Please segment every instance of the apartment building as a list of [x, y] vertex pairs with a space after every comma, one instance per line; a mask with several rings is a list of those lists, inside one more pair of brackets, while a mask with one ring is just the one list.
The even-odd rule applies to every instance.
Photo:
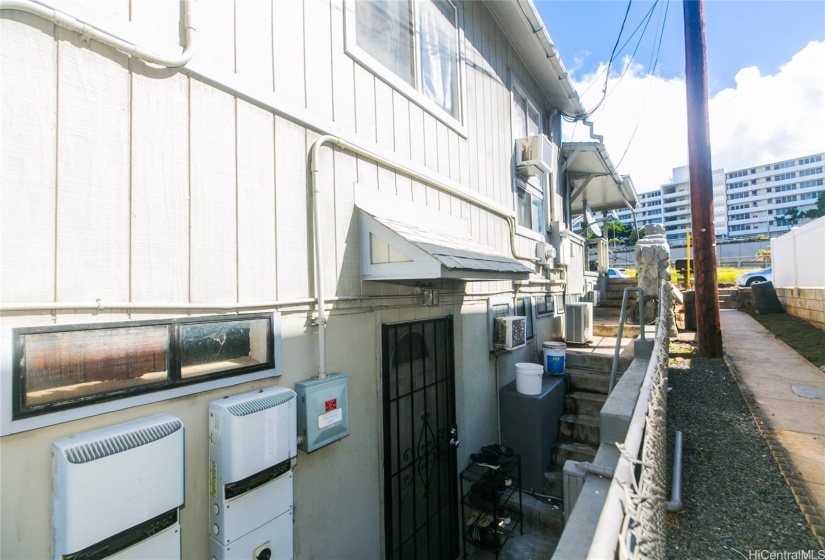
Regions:
[[802, 215], [816, 207], [819, 193], [825, 191], [823, 183], [823, 153], [770, 163], [728, 172], [725, 179], [727, 206], [728, 236], [752, 236], [760, 234], [784, 233], [793, 227], [809, 221]]
[[[823, 153], [763, 164], [728, 172], [723, 169], [713, 170], [713, 199], [715, 235], [722, 238], [767, 235], [786, 232], [792, 227], [810, 221], [804, 217], [806, 212], [815, 208], [819, 194], [825, 190], [823, 170]], [[673, 180], [656, 190], [639, 194], [640, 203], [636, 210], [637, 225], [641, 227], [649, 223], [664, 223], [669, 242], [675, 246], [685, 243], [687, 230], [691, 225], [688, 166], [673, 169]], [[621, 210], [618, 219], [626, 224], [634, 224], [630, 210]]]

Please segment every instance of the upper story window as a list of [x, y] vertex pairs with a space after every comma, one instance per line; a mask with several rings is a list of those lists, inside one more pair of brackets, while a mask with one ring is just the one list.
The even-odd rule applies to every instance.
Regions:
[[[516, 175], [516, 204], [517, 224], [522, 227], [541, 234], [543, 230], [544, 185], [545, 181], [544, 175], [539, 175], [528, 177], [523, 177]], [[512, 104], [511, 111], [513, 140], [543, 134], [541, 112], [515, 77], [512, 76]]]
[[456, 121], [461, 121], [460, 100], [458, 10], [449, 0], [355, 0], [347, 3], [347, 48], [349, 53], [397, 89], [414, 100], [424, 100], [424, 104], [437, 117], [442, 111]]

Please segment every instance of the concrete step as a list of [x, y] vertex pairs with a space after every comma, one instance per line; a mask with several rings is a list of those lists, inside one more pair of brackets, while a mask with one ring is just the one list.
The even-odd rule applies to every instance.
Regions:
[[638, 279], [636, 278], [608, 278], [608, 285], [614, 285], [633, 286], [637, 285]]
[[566, 414], [561, 416], [559, 424], [559, 437], [570, 440], [592, 444], [597, 446], [600, 442], [598, 417], [596, 416], [573, 414]]
[[742, 304], [739, 300], [733, 301], [724, 301], [720, 300], [719, 307], [720, 305], [720, 309], [740, 309]]
[[[569, 386], [570, 390], [575, 391], [587, 392], [607, 395], [609, 386], [610, 375], [610, 371], [598, 371], [583, 369], [566, 369], [566, 372], [569, 376]], [[617, 381], [621, 377], [617, 375]]]
[[596, 456], [597, 446], [579, 442], [565, 441], [557, 441], [553, 447], [551, 464], [562, 467], [567, 460], [580, 461], [587, 461], [592, 462]]
[[[599, 307], [620, 309], [622, 302], [622, 297], [617, 299], [605, 299], [599, 302]], [[628, 309], [635, 302], [629, 300], [628, 305]]]
[[[635, 284], [631, 285], [624, 285], [608, 284], [606, 288], [606, 293], [608, 298], [614, 297], [612, 298], [618, 297], [620, 300], [623, 296], [624, 290], [629, 287], [636, 287]], [[637, 298], [639, 292], [633, 291], [628, 293], [628, 298]]]
[[567, 414], [576, 414], [593, 416], [597, 417], [607, 399], [607, 395], [582, 391], [570, 391], [565, 396], [565, 408], [564, 412]]
[[[529, 532], [549, 534], [557, 537], [561, 535], [564, 526], [563, 507], [563, 502], [559, 500], [548, 500], [538, 498], [526, 493], [522, 493], [523, 520], [526, 536]], [[518, 512], [518, 497], [508, 503], [508, 507]]]
[[[610, 372], [612, 368], [613, 358], [613, 354], [596, 354], [590, 351], [577, 352], [574, 348], [568, 347], [565, 360], [565, 367], [575, 369], [585, 369]], [[629, 358], [620, 358], [619, 371], [623, 371], [628, 368], [632, 360]]]
[[[594, 323], [593, 328], [593, 332], [594, 336], [612, 337], [615, 338], [618, 334], [618, 318], [614, 324]], [[638, 325], [632, 325], [625, 323], [623, 331], [623, 338], [635, 338], [639, 336], [640, 332]]]
[[558, 465], [550, 465], [544, 475], [544, 494], [548, 496], [563, 498], [563, 467]]

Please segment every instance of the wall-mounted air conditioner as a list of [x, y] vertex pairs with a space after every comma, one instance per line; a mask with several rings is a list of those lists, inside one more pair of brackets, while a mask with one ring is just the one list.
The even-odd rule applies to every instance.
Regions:
[[273, 387], [215, 401], [209, 405], [209, 466], [210, 515], [209, 526], [211, 556], [216, 559], [291, 559], [293, 555], [293, 471], [297, 456], [296, 395], [291, 389]]
[[593, 304], [590, 302], [579, 302], [577, 303], [568, 303], [565, 307], [565, 329], [566, 341], [573, 343], [584, 343], [591, 342], [593, 337]]
[[504, 317], [496, 317], [494, 325], [494, 345], [496, 349], [501, 349], [509, 351], [522, 347], [526, 345], [526, 317], [522, 316], [506, 316]]
[[519, 171], [528, 175], [537, 175], [543, 173], [550, 173], [552, 169], [553, 163], [556, 158], [556, 147], [542, 134], [516, 140], [516, 166]]
[[137, 558], [181, 558], [179, 512], [184, 503], [183, 424], [177, 417], [163, 414], [54, 441], [52, 451], [52, 558], [59, 559], [67, 557], [132, 559]]

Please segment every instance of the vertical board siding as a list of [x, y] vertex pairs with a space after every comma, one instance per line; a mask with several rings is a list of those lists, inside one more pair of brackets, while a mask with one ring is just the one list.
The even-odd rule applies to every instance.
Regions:
[[[145, 30], [145, 36], [151, 38], [152, 44], [163, 44], [164, 41], [169, 43], [183, 45], [184, 39], [182, 3], [178, 2], [160, 2], [132, 1], [130, 5], [130, 18], [131, 22]], [[96, 2], [102, 5], [103, 2]]]
[[184, 76], [170, 70], [155, 70], [133, 61], [132, 86], [132, 152], [131, 301], [142, 302], [183, 302], [189, 299], [189, 137], [188, 133], [189, 113], [189, 82]]
[[358, 212], [354, 205], [354, 187], [357, 181], [356, 159], [336, 148], [334, 156], [334, 187], [335, 213], [334, 217], [335, 229], [337, 282], [335, 294], [339, 296], [360, 295], [361, 291], [360, 266], [360, 253]]
[[273, 301], [277, 299], [275, 180], [275, 167], [274, 118], [273, 114], [243, 101], [237, 100], [237, 160], [238, 206], [237, 224], [238, 230], [238, 302], [256, 302]]
[[237, 302], [237, 272], [236, 189], [235, 98], [195, 80], [191, 82], [190, 164], [191, 184], [191, 247], [190, 298], [192, 302]]
[[273, 0], [273, 20], [275, 91], [290, 100], [302, 106], [306, 106], [304, 40], [304, 2], [290, 0], [286, 1]]
[[[26, 195], [3, 207], [5, 222], [25, 226], [25, 239], [4, 227], [4, 258], [12, 249], [27, 253], [27, 273], [4, 275], [0, 295], [17, 301], [97, 298], [148, 301], [264, 300], [307, 297], [312, 291], [311, 237], [306, 170], [308, 139], [316, 137], [296, 124], [175, 71], [158, 70], [137, 62], [130, 78], [128, 58], [61, 29], [59, 45], [39, 21], [21, 26], [37, 45], [5, 42], [4, 60], [10, 60], [16, 47], [30, 62], [36, 54], [37, 90], [24, 95], [25, 78], [14, 88], [4, 79], [4, 97], [37, 106], [28, 112], [44, 119], [31, 127], [32, 146], [58, 160], [3, 184], [4, 193], [24, 188]], [[198, 3], [199, 58], [218, 74], [237, 73], [241, 81], [293, 101], [341, 128], [451, 179], [506, 207], [514, 209], [509, 74], [515, 73], [537, 101], [547, 100], [483, 3], [463, 4], [464, 124], [468, 137], [461, 136], [346, 55], [344, 0], [284, 2], [246, 1]], [[346, 255], [357, 254], [351, 190], [356, 182], [467, 219], [473, 238], [509, 255], [506, 221], [365, 159], [323, 154], [321, 201], [331, 218], [323, 224], [325, 253], [334, 254], [337, 275], [325, 270], [325, 282], [336, 285], [339, 297], [362, 291], [356, 263], [348, 263]], [[74, 2], [69, 8], [135, 24], [160, 41], [181, 43], [181, 10], [177, 3], [122, 2], [101, 7], [89, 2]], [[22, 141], [3, 151], [4, 169], [27, 148]], [[21, 119], [23, 113], [5, 104], [4, 119]], [[59, 106], [60, 139], [49, 144], [54, 127]], [[4, 27], [24, 16], [4, 14]], [[57, 74], [60, 88], [41, 86]], [[47, 209], [30, 220], [34, 207]], [[61, 52], [59, 73], [55, 68], [56, 52]], [[89, 132], [91, 121], [106, 123]]]
[[424, 162], [427, 167], [434, 171], [438, 171], [438, 150], [437, 127], [437, 120], [430, 114], [424, 111], [423, 115], [424, 129], [423, 143], [424, 141]]
[[333, 110], [333, 118], [336, 124], [343, 130], [350, 132], [355, 132], [354, 64], [352, 60], [345, 52], [344, 9], [344, 0], [331, 0], [331, 34]]
[[235, 2], [221, 0], [200, 2], [195, 3], [195, 24], [197, 28], [197, 64], [207, 63], [210, 70], [220, 73], [231, 74], [236, 72]]
[[274, 91], [273, 62], [273, 39], [272, 34], [273, 8], [271, 0], [242, 0], [235, 3], [235, 27], [238, 32], [235, 38], [236, 62], [236, 72], [243, 78], [244, 82], [252, 84], [264, 91]]
[[59, 42], [57, 175], [59, 184], [57, 202], [57, 300], [62, 301], [127, 300], [129, 295], [130, 195], [129, 188], [130, 84], [127, 56], [94, 42], [85, 44], [77, 34], [60, 29], [58, 33]]
[[416, 103], [409, 103], [409, 110], [410, 147], [412, 161], [420, 165], [425, 165], [426, 161], [425, 148], [424, 117], [424, 112]]
[[[395, 151], [401, 159], [411, 160], [410, 133], [410, 103], [408, 99], [396, 91], [393, 91], [393, 97], [392, 101], [393, 107], [394, 141]], [[412, 178], [402, 174], [396, 174], [396, 191], [398, 195], [402, 200], [411, 201], [413, 196], [412, 191]]]
[[356, 133], [369, 142], [376, 142], [376, 125], [375, 110], [376, 105], [375, 90], [375, 77], [368, 71], [361, 66], [357, 64], [354, 66], [355, 98], [355, 119]]
[[330, 32], [331, 20], [331, 9], [330, 0], [304, 0], [304, 33], [306, 92], [306, 104], [307, 108], [328, 120], [333, 119], [332, 89], [332, 49]]
[[309, 225], [306, 158], [307, 150], [305, 129], [285, 119], [276, 116], [275, 121], [276, 225], [278, 298], [283, 299], [303, 298], [313, 293], [308, 256], [310, 241], [306, 232]]
[[56, 193], [55, 186], [57, 103], [55, 26], [28, 14], [4, 12], [0, 25], [0, 91], [2, 118], [2, 135], [0, 139], [0, 231], [2, 238], [0, 245], [0, 260], [3, 272], [0, 284], [0, 300], [8, 302], [54, 301], [55, 295], [55, 241]]

